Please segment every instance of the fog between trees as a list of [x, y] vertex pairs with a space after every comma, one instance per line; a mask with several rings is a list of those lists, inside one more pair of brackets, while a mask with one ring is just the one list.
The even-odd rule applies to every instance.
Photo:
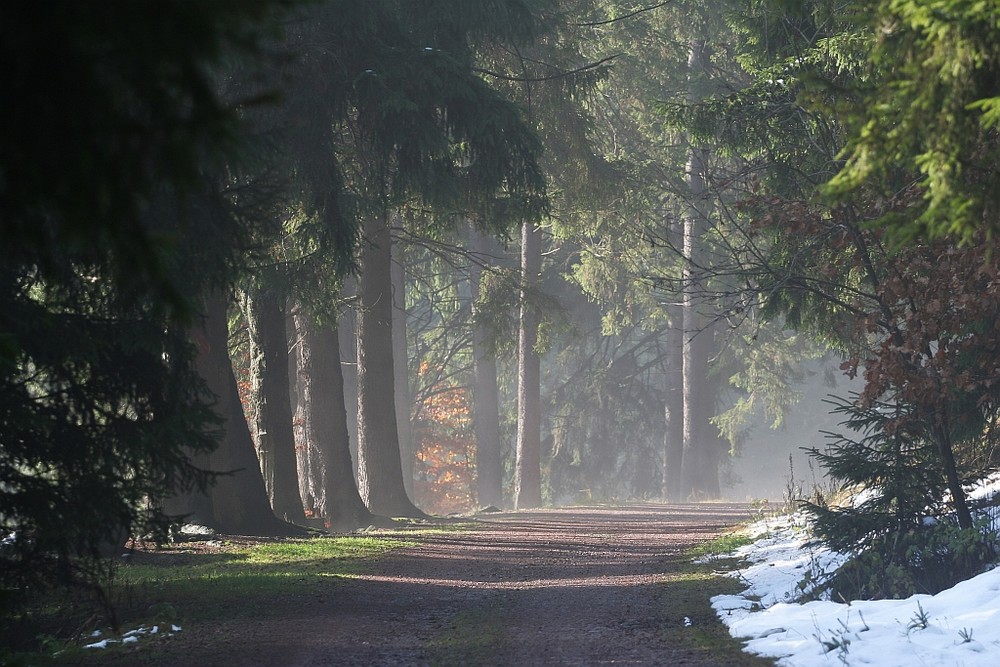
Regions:
[[[41, 561], [56, 573], [130, 531], [165, 536], [172, 520], [192, 521], [243, 534], [295, 534], [297, 524], [345, 531], [398, 517], [549, 504], [643, 500], [780, 499], [790, 485], [820, 481], [799, 448], [823, 446], [831, 423], [825, 394], [899, 408], [887, 431], [925, 440], [961, 515], [961, 484], [992, 466], [997, 383], [994, 172], [996, 99], [984, 80], [997, 61], [988, 21], [971, 9], [954, 19], [926, 18], [915, 3], [883, 3], [867, 10], [827, 3], [546, 1], [327, 2], [250, 2], [193, 16], [184, 2], [166, 2], [155, 16], [142, 7], [77, 6], [57, 18], [27, 6], [2, 10], [10, 96], [0, 172], [3, 259], [0, 274], [1, 522], [5, 579], [33, 578]], [[932, 84], [927, 67], [951, 73]], [[906, 94], [887, 100], [888, 80]]]

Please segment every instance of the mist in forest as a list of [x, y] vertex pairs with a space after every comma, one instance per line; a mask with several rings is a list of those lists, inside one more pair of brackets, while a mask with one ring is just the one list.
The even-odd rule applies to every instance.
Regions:
[[[548, 389], [544, 399], [549, 408], [543, 423], [542, 450], [547, 500], [556, 506], [582, 503], [675, 500], [665, 497], [664, 419], [661, 409], [645, 409], [643, 395], [663, 398], [655, 389], [669, 374], [669, 369], [643, 386], [634, 377], [606, 380], [617, 388], [596, 398], [585, 390], [589, 382], [578, 381]], [[846, 377], [840, 369], [840, 359], [831, 355], [820, 361], [807, 362], [799, 380], [788, 387], [799, 399], [788, 406], [778, 426], [759, 409], [737, 435], [735, 444], [720, 438], [716, 446], [726, 450], [719, 463], [720, 493], [715, 499], [755, 503], [765, 501], [771, 506], [831, 492], [833, 484], [807, 450], [824, 450], [828, 444], [827, 432], [844, 430], [840, 417], [831, 413], [833, 398], [847, 398], [862, 389], [863, 381]], [[504, 433], [506, 455], [513, 460], [516, 419], [510, 414]], [[635, 370], [632, 362], [610, 361], [606, 374], [620, 371], [626, 376]], [[680, 501], [707, 499], [693, 494]], [[581, 312], [575, 312], [576, 322], [584, 321]], [[601, 340], [597, 335], [590, 341], [596, 344]], [[509, 400], [514, 400], [512, 385]]]
[[[983, 501], [967, 490], [1000, 471], [1000, 95], [1000, 12], [994, 3], [951, 0], [862, 3], [702, 0], [510, 0], [443, 2], [248, 0], [228, 3], [156, 2], [3, 3], [0, 10], [6, 101], [0, 143], [0, 655], [20, 664], [48, 663], [105, 617], [118, 634], [117, 601], [133, 615], [167, 607], [176, 619], [219, 606], [218, 586], [254, 587], [226, 594], [301, 631], [340, 624], [332, 613], [368, 604], [324, 604], [328, 615], [302, 624], [300, 602], [334, 600], [344, 592], [331, 537], [385, 540], [372, 556], [422, 538], [462, 547], [424, 574], [376, 581], [392, 623], [375, 622], [381, 645], [397, 619], [418, 620], [413, 662], [480, 663], [428, 658], [427, 646], [509, 644], [524, 628], [545, 645], [523, 605], [494, 602], [531, 590], [549, 601], [541, 617], [626, 640], [662, 635], [660, 628], [572, 619], [573, 612], [613, 601], [638, 581], [622, 564], [659, 565], [679, 542], [643, 543], [651, 532], [631, 529], [629, 513], [665, 527], [686, 513], [705, 539], [757, 504], [783, 509], [804, 498], [825, 546], [856, 558], [839, 581], [861, 599], [951, 587], [939, 574], [996, 566], [1000, 529], [977, 521]], [[502, 512], [605, 516], [586, 542], [542, 530], [533, 546], [515, 534], [513, 564], [456, 574], [449, 568], [497, 553], [492, 535], [479, 546], [463, 537], [490, 522], [520, 531]], [[294, 566], [283, 571], [220, 538], [203, 544], [209, 567], [169, 574], [169, 587], [114, 575], [132, 564], [125, 549], [176, 549], [181, 563], [194, 565], [184, 536], [211, 534], [265, 541]], [[645, 611], [626, 599], [603, 615], [662, 622], [662, 594]], [[825, 504], [836, 484], [872, 492], [849, 513]], [[569, 555], [590, 558], [593, 586], [564, 580]], [[601, 654], [570, 662], [663, 662], [600, 645]], [[219, 577], [222, 561], [282, 572], [273, 589], [249, 570]], [[212, 595], [211, 605], [181, 604], [173, 583]], [[24, 639], [44, 660], [8, 653], [8, 639]], [[507, 632], [477, 625], [519, 615]], [[479, 612], [462, 606], [494, 583]], [[77, 603], [83, 590], [94, 593], [94, 614]], [[806, 451], [821, 450], [836, 480]], [[30, 617], [62, 607], [68, 618]], [[415, 559], [387, 557], [390, 571]]]
[[849, 379], [838, 368], [839, 364], [828, 361], [810, 370], [804, 382], [793, 386], [801, 395], [801, 399], [789, 409], [780, 426], [772, 428], [763, 417], [758, 418], [721, 471], [725, 497], [731, 500], [755, 502], [766, 500], [771, 505], [801, 498], [813, 498], [816, 492], [828, 494], [832, 484], [821, 465], [806, 451], [813, 449], [822, 451], [829, 445], [826, 433], [844, 429], [839, 416], [831, 414], [829, 401], [832, 397], [843, 398], [861, 390], [863, 383], [857, 379]]

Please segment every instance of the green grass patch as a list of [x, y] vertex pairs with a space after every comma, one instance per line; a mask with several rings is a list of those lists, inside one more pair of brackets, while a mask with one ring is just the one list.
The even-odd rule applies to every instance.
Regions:
[[693, 558], [700, 558], [716, 556], [725, 556], [733, 552], [740, 547], [748, 545], [755, 541], [754, 539], [744, 532], [738, 530], [717, 537], [707, 542], [702, 543], [694, 547], [689, 551], [689, 555]]
[[[139, 552], [119, 565], [108, 592], [120, 618], [122, 631], [144, 626], [195, 623], [203, 620], [253, 618], [280, 612], [281, 603], [334, 594], [338, 579], [370, 571], [373, 559], [391, 550], [416, 544], [396, 534], [383, 536], [351, 536], [271, 541], [249, 544], [222, 543], [215, 553], [206, 553], [187, 542], [148, 552]], [[17, 618], [0, 618], [0, 634], [18, 633], [19, 643], [0, 641], [0, 664], [73, 664], [79, 654], [75, 638], [107, 625], [94, 600], [78, 592], [61, 591], [36, 600]], [[58, 649], [65, 649], [53, 663], [51, 656]]]
[[[349, 536], [267, 542], [256, 545], [224, 547], [218, 554], [184, 554], [182, 550], [158, 552], [122, 567], [119, 576], [123, 605], [136, 612], [135, 602], [139, 601], [156, 606], [166, 605], [190, 619], [225, 617], [232, 618], [234, 613], [261, 614], [254, 601], [264, 604], [278, 596], [316, 592], [333, 579], [365, 572], [371, 559], [392, 549], [413, 544], [407, 541], [386, 538]], [[242, 601], [235, 609], [229, 602], [235, 599]]]
[[701, 658], [705, 664], [718, 664], [730, 667], [755, 667], [774, 666], [774, 661], [743, 652], [743, 643], [731, 637], [727, 627], [720, 621], [710, 603], [710, 599], [717, 595], [738, 593], [743, 588], [738, 581], [720, 575], [713, 570], [718, 564], [700, 564], [689, 561], [673, 568], [664, 583], [664, 632], [666, 641], [671, 645]]

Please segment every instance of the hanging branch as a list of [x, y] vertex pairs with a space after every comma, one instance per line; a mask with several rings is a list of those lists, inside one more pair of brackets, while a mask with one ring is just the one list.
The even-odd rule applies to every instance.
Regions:
[[640, 8], [629, 13], [623, 16], [618, 17], [601, 21], [571, 24], [575, 27], [594, 27], [611, 24], [628, 19], [640, 14], [660, 8], [671, 3], [673, 0], [667, 0], [650, 6]]
[[552, 75], [537, 77], [519, 77], [507, 75], [489, 70], [474, 67], [472, 71], [506, 81], [528, 83], [549, 81], [568, 77], [597, 68], [606, 63], [618, 57], [623, 54], [615, 54], [594, 62], [572, 70], [564, 71]]

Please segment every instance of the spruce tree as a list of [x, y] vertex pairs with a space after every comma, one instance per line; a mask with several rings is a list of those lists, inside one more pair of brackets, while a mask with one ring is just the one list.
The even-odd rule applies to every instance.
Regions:
[[843, 417], [847, 433], [830, 433], [827, 449], [810, 449], [832, 479], [847, 489], [862, 489], [861, 494], [852, 504], [838, 508], [812, 502], [804, 502], [817, 535], [831, 548], [852, 558], [823, 583], [837, 599], [903, 598], [918, 593], [934, 594], [978, 573], [997, 556], [998, 536], [991, 531], [981, 532], [979, 528], [963, 529], [948, 512], [944, 499], [948, 486], [938, 448], [926, 428], [919, 427], [924, 417], [913, 413], [920, 409], [905, 402], [885, 401], [862, 403], [856, 394], [851, 400], [834, 400], [834, 413]]
[[0, 555], [0, 579], [4, 588], [23, 591], [25, 582], [54, 577], [66, 582], [90, 574], [100, 555], [119, 548], [130, 533], [165, 535], [168, 519], [153, 500], [175, 490], [205, 487], [210, 475], [191, 466], [185, 450], [207, 455], [216, 445], [218, 422], [208, 407], [212, 397], [191, 366], [197, 351], [185, 338], [203, 290], [224, 280], [236, 262], [249, 229], [233, 199], [210, 177], [225, 160], [235, 160], [241, 134], [237, 112], [217, 94], [214, 73], [225, 57], [242, 61], [272, 27], [277, 3], [254, 1], [191, 12], [187, 3], [167, 1], [151, 13], [145, 5], [68, 5], [55, 12], [42, 5], [5, 5], [0, 11], [0, 50], [5, 55], [4, 88], [11, 101], [0, 112], [5, 130], [0, 143], [0, 426], [0, 527], [6, 543]]

